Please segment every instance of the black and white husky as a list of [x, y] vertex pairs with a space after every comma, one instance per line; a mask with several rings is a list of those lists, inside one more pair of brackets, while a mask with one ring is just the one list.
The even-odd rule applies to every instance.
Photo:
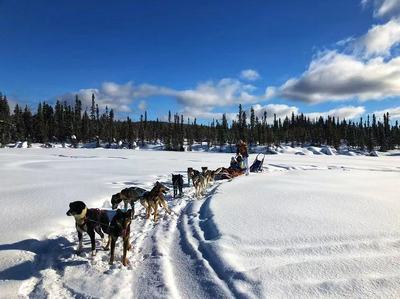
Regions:
[[[80, 201], [76, 201], [69, 204], [69, 209], [66, 214], [75, 218], [75, 224], [78, 235], [79, 244], [77, 250], [78, 254], [82, 249], [82, 238], [84, 232], [88, 233], [91, 241], [91, 248], [93, 257], [96, 253], [95, 238], [95, 233], [99, 234], [103, 242], [104, 240], [104, 233], [109, 234], [109, 229], [110, 219], [105, 210], [95, 209], [88, 209], [84, 202]], [[105, 249], [107, 250], [109, 246], [109, 239], [106, 246], [105, 244]]]

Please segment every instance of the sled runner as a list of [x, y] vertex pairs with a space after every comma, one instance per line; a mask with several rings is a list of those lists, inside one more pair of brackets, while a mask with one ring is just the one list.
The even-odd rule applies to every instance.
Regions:
[[[263, 168], [263, 163], [265, 158], [265, 154], [262, 154], [261, 153], [257, 155], [256, 158], [253, 163], [250, 167], [250, 172], [261, 172], [263, 171], [262, 166]], [[259, 160], [259, 156], [262, 155], [263, 155], [261, 160], [260, 158]]]

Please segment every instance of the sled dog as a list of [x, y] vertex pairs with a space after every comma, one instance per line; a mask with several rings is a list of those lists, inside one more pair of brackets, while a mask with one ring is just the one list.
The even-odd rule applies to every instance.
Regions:
[[131, 249], [131, 245], [129, 241], [130, 233], [130, 228], [132, 216], [132, 211], [130, 208], [128, 211], [124, 212], [118, 209], [115, 215], [112, 219], [110, 224], [109, 237], [110, 235], [111, 244], [110, 259], [109, 264], [112, 265], [114, 261], [114, 257], [115, 249], [116, 242], [119, 237], [122, 237], [123, 241], [123, 249], [122, 264], [126, 267], [128, 263], [127, 256], [127, 251]]
[[118, 193], [114, 194], [111, 199], [112, 209], [117, 209], [118, 206], [123, 200], [124, 204], [124, 210], [126, 211], [128, 208], [128, 204], [130, 204], [132, 210], [131, 214], [133, 218], [135, 212], [134, 208], [135, 202], [136, 202], [143, 198], [144, 194], [147, 192], [145, 189], [137, 187], [130, 187], [122, 190]]
[[[109, 234], [109, 223], [110, 221], [106, 211], [98, 209], [88, 209], [84, 202], [80, 201], [76, 201], [69, 204], [69, 210], [65, 213], [69, 216], [73, 216], [75, 219], [75, 224], [78, 235], [79, 244], [77, 250], [78, 254], [82, 249], [82, 238], [84, 232], [88, 233], [91, 241], [91, 248], [93, 257], [96, 253], [95, 240], [95, 232], [100, 235], [102, 241], [104, 237], [104, 233]], [[104, 249], [108, 249], [108, 242]]]
[[207, 185], [213, 182], [216, 175], [220, 173], [221, 172], [223, 168], [221, 167], [217, 169], [212, 171], [213, 170], [205, 170], [205, 171], [203, 175], [205, 177], [206, 181], [206, 185]]
[[195, 194], [198, 199], [199, 197], [203, 195], [207, 185], [206, 177], [202, 174], [203, 173], [197, 172], [193, 169], [191, 169], [189, 173], [189, 176], [191, 179], [195, 188]]
[[164, 197], [164, 195], [169, 189], [159, 182], [157, 181], [151, 191], [145, 193], [143, 197], [140, 201], [143, 206], [145, 207], [146, 211], [146, 218], [147, 220], [150, 216], [152, 209], [155, 223], [158, 219], [158, 206], [163, 207], [166, 211], [169, 214], [173, 213], [172, 212], [168, 206], [168, 205]]
[[183, 190], [182, 192], [183, 186], [183, 176], [180, 174], [174, 175], [176, 174], [172, 174], [172, 178], [173, 190], [173, 195], [175, 199], [178, 194], [178, 190], [179, 190], [179, 194], [180, 198], [183, 194]]
[[190, 166], [187, 170], [188, 184], [188, 186], [190, 186], [190, 182], [191, 180], [193, 181], [192, 177], [193, 175], [197, 175], [200, 174], [200, 171], [196, 170], [191, 167]]

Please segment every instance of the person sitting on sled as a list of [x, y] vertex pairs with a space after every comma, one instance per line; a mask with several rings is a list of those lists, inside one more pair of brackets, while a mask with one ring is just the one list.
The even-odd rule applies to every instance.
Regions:
[[230, 167], [228, 168], [236, 170], [240, 170], [243, 168], [241, 167], [243, 164], [243, 160], [240, 154], [235, 157], [233, 157], [231, 158]]
[[239, 141], [237, 146], [237, 150], [236, 152], [238, 156], [239, 154], [243, 157], [244, 167], [242, 167], [246, 169], [246, 175], [249, 175], [249, 171], [248, 158], [249, 157], [248, 153], [248, 149], [247, 145], [244, 141], [240, 140]]

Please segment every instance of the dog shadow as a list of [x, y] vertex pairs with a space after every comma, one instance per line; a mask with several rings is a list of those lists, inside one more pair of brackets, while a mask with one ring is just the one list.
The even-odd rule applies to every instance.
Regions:
[[112, 182], [113, 185], [119, 185], [134, 186], [141, 184], [141, 182], [139, 181], [126, 181], [122, 182]]
[[9, 250], [21, 250], [30, 252], [35, 254], [34, 259], [33, 260], [25, 261], [17, 265], [15, 265], [0, 272], [0, 280], [25, 280], [34, 277], [41, 277], [40, 271], [51, 268], [61, 272], [68, 266], [74, 266], [88, 263], [85, 261], [67, 261], [67, 259], [73, 256], [75, 252], [72, 243], [64, 237], [59, 237], [54, 239], [39, 240], [35, 239], [28, 239], [10, 244], [4, 244], [0, 245], [0, 253]]

